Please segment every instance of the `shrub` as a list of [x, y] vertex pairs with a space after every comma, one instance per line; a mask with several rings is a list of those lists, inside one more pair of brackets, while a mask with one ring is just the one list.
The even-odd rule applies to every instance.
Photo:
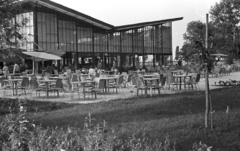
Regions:
[[[104, 121], [98, 124], [94, 124], [94, 119], [92, 118], [90, 113], [86, 116], [84, 124], [84, 129], [75, 128], [69, 127], [65, 130], [57, 127], [53, 128], [48, 128], [44, 129], [40, 126], [36, 126], [30, 121], [26, 119], [26, 109], [24, 101], [19, 101], [19, 114], [10, 114], [6, 115], [0, 123], [0, 150], [5, 151], [46, 151], [50, 150], [53, 151], [57, 150], [62, 151], [124, 151], [176, 151], [175, 146], [175, 142], [170, 141], [170, 137], [167, 135], [165, 138], [164, 142], [157, 140], [151, 140], [143, 134], [139, 137], [138, 134], [132, 134], [128, 139], [124, 140], [117, 138], [113, 130], [110, 130], [107, 126], [106, 122]], [[210, 151], [210, 147], [207, 147], [207, 145], [200, 143], [198, 144], [194, 144], [192, 151]]]

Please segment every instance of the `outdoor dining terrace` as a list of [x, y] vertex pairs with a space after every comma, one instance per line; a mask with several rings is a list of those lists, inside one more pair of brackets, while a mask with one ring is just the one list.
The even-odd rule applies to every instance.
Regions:
[[[201, 73], [191, 72], [181, 69], [171, 70], [169, 67], [158, 72], [150, 72], [146, 70], [130, 70], [126, 72], [119, 73], [115, 71], [106, 71], [104, 70], [98, 71], [95, 77], [90, 76], [86, 70], [78, 70], [75, 72], [68, 70], [63, 74], [58, 74], [56, 71], [55, 74], [51, 74], [44, 72], [38, 75], [28, 74], [21, 74], [15, 75], [11, 74], [5, 77], [1, 76], [1, 90], [0, 97], [15, 98], [23, 98], [41, 101], [52, 101], [72, 103], [90, 103], [135, 97], [140, 96], [146, 97], [159, 96], [166, 94], [179, 93], [189, 91], [197, 91], [205, 89], [205, 79], [201, 77]], [[210, 78], [210, 88], [219, 88], [215, 85], [221, 80], [238, 79], [237, 72], [232, 72], [231, 74], [221, 75], [217, 77]]]

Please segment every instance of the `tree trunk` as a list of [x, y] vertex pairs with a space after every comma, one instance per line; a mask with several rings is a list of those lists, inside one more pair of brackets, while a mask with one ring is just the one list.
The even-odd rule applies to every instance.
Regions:
[[[209, 117], [208, 119], [209, 111], [209, 78], [208, 80], [209, 76], [208, 63], [207, 66], [205, 70], [206, 70], [205, 75], [205, 92], [206, 102], [205, 106], [206, 104], [205, 113], [205, 128], [208, 128], [208, 121]], [[208, 14], [206, 14], [206, 39], [205, 43], [206, 51], [208, 51]]]
[[209, 90], [210, 92], [209, 87], [209, 81], [208, 77], [209, 79], [209, 74], [208, 70], [206, 70], [205, 75], [205, 93], [206, 101], [205, 116], [205, 128], [208, 128], [209, 123], [208, 125], [209, 117]]

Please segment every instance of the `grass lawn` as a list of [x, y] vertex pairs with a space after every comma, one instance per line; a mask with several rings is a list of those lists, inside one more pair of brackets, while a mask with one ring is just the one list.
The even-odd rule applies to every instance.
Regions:
[[[64, 128], [69, 126], [74, 127], [83, 127], [85, 118], [90, 111], [94, 119], [94, 123], [101, 123], [104, 119], [111, 130], [112, 128], [118, 137], [124, 139], [135, 133], [139, 137], [146, 136], [150, 139], [157, 140], [155, 139], [164, 140], [165, 136], [169, 135], [171, 141], [175, 141], [177, 150], [181, 150], [185, 151], [192, 148], [192, 144], [201, 141], [209, 146], [213, 146], [213, 150], [219, 150], [226, 151], [228, 150], [235, 151], [240, 151], [240, 102], [239, 87], [211, 90], [212, 97], [213, 109], [214, 111], [213, 116], [214, 130], [206, 129], [204, 127], [205, 95], [205, 93], [201, 91], [195, 91], [176, 94], [165, 94], [160, 96], [150, 97], [143, 97], [145, 96], [129, 99], [125, 99], [99, 103], [81, 105], [75, 104], [67, 107], [52, 111], [44, 111], [29, 115], [30, 118], [44, 127], [54, 127], [56, 126]], [[230, 112], [226, 115], [226, 109], [228, 105], [230, 108]]]

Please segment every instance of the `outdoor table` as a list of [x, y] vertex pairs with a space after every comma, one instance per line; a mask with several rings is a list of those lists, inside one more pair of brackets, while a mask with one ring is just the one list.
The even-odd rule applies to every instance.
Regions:
[[82, 81], [80, 82], [83, 87], [83, 94], [85, 94], [85, 92], [86, 84], [95, 85], [96, 81]]
[[148, 74], [150, 75], [143, 75], [144, 78], [151, 78], [155, 75], [152, 74]]
[[[152, 89], [151, 85], [153, 84], [153, 81], [161, 80], [158, 78], [154, 78], [150, 77], [152, 78], [143, 78], [144, 82], [145, 80], [145, 85], [150, 88], [150, 96], [152, 96]], [[149, 82], [149, 86], [147, 85]]]
[[181, 74], [181, 71], [179, 70], [175, 70], [173, 71], [170, 72], [174, 75], [178, 75]]
[[108, 75], [114, 74], [114, 71], [102, 71]]
[[50, 97], [49, 96], [49, 83], [56, 82], [56, 80], [46, 79], [40, 79], [42, 80], [38, 80], [38, 82], [41, 82], [46, 84], [46, 98]]
[[185, 80], [188, 76], [190, 78], [194, 75], [190, 74], [187, 74], [189, 75], [174, 75], [175, 78], [178, 78], [180, 83], [179, 84], [179, 90], [181, 90], [182, 79], [183, 77], [184, 83], [184, 89], [186, 87], [185, 82]]
[[134, 71], [135, 74], [144, 74], [146, 72], [144, 71]]
[[15, 96], [13, 95], [18, 95], [17, 90], [18, 90], [17, 85], [18, 82], [23, 80], [21, 79], [7, 79], [9, 80], [4, 80], [2, 81], [10, 82], [12, 84], [12, 88], [13, 92], [12, 95]]
[[108, 87], [109, 83], [110, 80], [115, 80], [113, 81], [117, 82], [118, 76], [112, 76], [108, 77], [101, 77], [99, 78], [105, 80], [106, 84], [104, 85], [106, 85], [105, 92], [107, 91], [107, 87], [108, 89], [108, 93], [109, 91], [109, 87]]
[[62, 79], [62, 77], [55, 76], [53, 77], [49, 77], [50, 80], [53, 80]]

